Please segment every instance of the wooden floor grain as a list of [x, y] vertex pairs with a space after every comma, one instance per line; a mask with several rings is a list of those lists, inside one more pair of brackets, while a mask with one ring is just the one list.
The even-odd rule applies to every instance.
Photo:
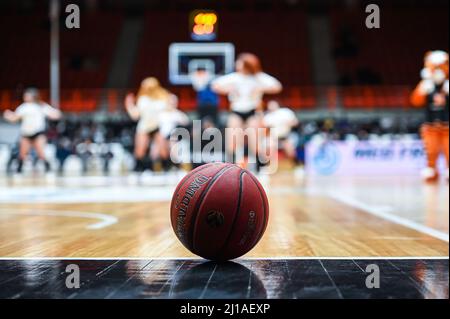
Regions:
[[[339, 198], [353, 198], [357, 203], [387, 211], [391, 214], [448, 235], [448, 184], [442, 184], [431, 190], [419, 184], [392, 181], [389, 185], [381, 180], [356, 179], [343, 181], [335, 180], [298, 180], [288, 175], [278, 175], [264, 181], [270, 200], [270, 221], [266, 234], [258, 245], [245, 257], [340, 257], [377, 256], [390, 257], [413, 256], [449, 256], [448, 242], [425, 233], [393, 222], [366, 212], [364, 206], [351, 204]], [[0, 196], [0, 257], [141, 257], [145, 258], [166, 257], [193, 257], [179, 242], [171, 229], [169, 217], [169, 194], [161, 194], [161, 199], [120, 202], [120, 196], [126, 196], [127, 187], [122, 187], [122, 194], [111, 190], [111, 200], [102, 202], [89, 200], [76, 202], [52, 200], [61, 192], [75, 193], [73, 186], [45, 183], [27, 184], [36, 188], [49, 187], [47, 197], [21, 197], [12, 191], [25, 189], [27, 183], [22, 183], [0, 187], [4, 194]], [[84, 191], [94, 198], [97, 191], [108, 191], [108, 187], [94, 185]], [[147, 192], [161, 190], [161, 186], [146, 187]], [[107, 223], [97, 229], [95, 225], [103, 222]], [[6, 196], [6, 192], [12, 192], [10, 197]], [[83, 192], [82, 186], [76, 192]]]

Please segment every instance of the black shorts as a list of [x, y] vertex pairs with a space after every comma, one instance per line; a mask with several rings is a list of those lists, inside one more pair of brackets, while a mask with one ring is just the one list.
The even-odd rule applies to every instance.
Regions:
[[22, 135], [22, 138], [26, 139], [32, 142], [33, 142], [39, 137], [44, 135], [45, 137], [45, 131], [41, 131], [32, 135]]
[[244, 112], [232, 111], [230, 112], [238, 116], [242, 119], [242, 121], [246, 122], [248, 119], [256, 114], [256, 110], [250, 110], [252, 111]]

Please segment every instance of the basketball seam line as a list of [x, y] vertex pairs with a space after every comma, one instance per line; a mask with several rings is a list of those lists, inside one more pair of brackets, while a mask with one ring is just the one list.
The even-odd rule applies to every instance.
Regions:
[[234, 167], [235, 166], [227, 166], [223, 168], [212, 177], [212, 179], [205, 189], [203, 190], [193, 212], [192, 211], [193, 215], [191, 219], [191, 225], [192, 225], [190, 233], [190, 239], [188, 243], [190, 248], [194, 251], [195, 251], [194, 239], [195, 229], [197, 224], [198, 212], [199, 209], [205, 197], [208, 190], [210, 189], [220, 176], [221, 176], [228, 170]]
[[[172, 211], [174, 203], [174, 199], [178, 192], [189, 179], [189, 174], [182, 179], [175, 189], [175, 190], [173, 193], [172, 200], [170, 203], [170, 212], [172, 213]], [[209, 163], [198, 167], [190, 172], [191, 173], [195, 172], [196, 173], [203, 171], [204, 169], [213, 166], [217, 166], [213, 164], [218, 164], [216, 163]], [[170, 218], [170, 222], [172, 225], [173, 228], [172, 218], [172, 214], [171, 214]]]
[[241, 171], [239, 177], [239, 193], [237, 206], [235, 216], [234, 214], [233, 222], [226, 240], [223, 246], [219, 251], [219, 252], [216, 257], [218, 257], [221, 255], [228, 245], [234, 229], [236, 225], [236, 222], [240, 213], [240, 209], [242, 197], [243, 189], [243, 176], [246, 171], [241, 169]]
[[[172, 197], [176, 197], [175, 196], [181, 188], [189, 179], [189, 175], [186, 175], [176, 188], [174, 192], [174, 196]], [[197, 168], [193, 171], [189, 172], [192, 173], [195, 171], [195, 173], [197, 173], [202, 171], [206, 168], [212, 166], [217, 166], [213, 164], [218, 164], [216, 163], [208, 163]], [[173, 207], [172, 206], [173, 201], [172, 199], [171, 206], [171, 211]]]
[[249, 174], [248, 174], [255, 184], [258, 190], [263, 203], [263, 211], [264, 215], [263, 218], [264, 224], [262, 229], [259, 235], [256, 240], [251, 247], [252, 250], [260, 240], [264, 234], [268, 224], [268, 215], [266, 219], [266, 210], [268, 210], [268, 206], [266, 209], [266, 205], [263, 194], [260, 187], [259, 186], [259, 181], [256, 180], [256, 178]]

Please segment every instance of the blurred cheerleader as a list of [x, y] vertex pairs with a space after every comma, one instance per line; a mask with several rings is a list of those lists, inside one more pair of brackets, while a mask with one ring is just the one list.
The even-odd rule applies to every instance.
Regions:
[[[276, 94], [282, 91], [282, 85], [277, 79], [263, 72], [259, 58], [256, 55], [249, 53], [240, 54], [236, 62], [236, 72], [220, 77], [212, 82], [212, 88], [216, 93], [228, 96], [230, 103], [231, 112], [228, 118], [227, 128], [237, 129], [256, 128], [261, 127], [261, 117], [258, 113], [262, 113], [262, 99], [265, 94]], [[238, 145], [242, 139], [237, 137], [235, 132], [227, 130], [226, 145], [228, 155], [234, 157], [234, 153], [244, 145]], [[248, 144], [250, 150], [257, 154], [257, 137], [253, 136], [249, 136]]]
[[162, 112], [159, 119], [160, 121], [160, 130], [163, 136], [166, 140], [170, 140], [171, 135], [172, 131], [178, 127], [185, 127], [190, 124], [190, 120], [188, 116], [183, 112], [178, 109], [178, 100], [177, 96], [172, 94], [169, 99], [168, 107]]
[[136, 130], [135, 139], [134, 154], [136, 162], [135, 169], [136, 172], [142, 172], [146, 169], [145, 160], [151, 143], [153, 144], [149, 154], [152, 162], [160, 158], [163, 162], [169, 160], [169, 153], [167, 147], [165, 147], [165, 140], [160, 131], [160, 115], [168, 108], [171, 101], [171, 94], [160, 85], [159, 81], [156, 78], [150, 77], [143, 80], [136, 99], [133, 94], [128, 94], [125, 99], [125, 106], [129, 115], [133, 120], [138, 122]]
[[[297, 163], [296, 147], [297, 147], [299, 140], [298, 133], [294, 131], [294, 128], [298, 127], [299, 122], [295, 113], [290, 108], [280, 106], [279, 102], [273, 100], [268, 102], [267, 106], [267, 110], [263, 120], [265, 127], [272, 131], [271, 137], [277, 139], [276, 143], [270, 143], [270, 146], [278, 146], [293, 163]], [[270, 151], [270, 155], [275, 155], [278, 151], [278, 149]]]
[[61, 112], [41, 100], [39, 90], [32, 88], [28, 88], [23, 95], [23, 102], [14, 112], [9, 110], [5, 111], [4, 118], [11, 123], [21, 122], [20, 132], [21, 134], [19, 156], [18, 172], [21, 173], [24, 160], [33, 147], [39, 159], [44, 162], [46, 171], [50, 171], [50, 165], [45, 156], [45, 150], [47, 143], [46, 132], [46, 119], [57, 120], [61, 118]]
[[[170, 97], [169, 102], [167, 109], [162, 112], [159, 119], [160, 121], [160, 131], [165, 141], [165, 147], [167, 148], [168, 152], [173, 151], [171, 155], [177, 154], [176, 148], [178, 147], [178, 143], [174, 143], [172, 139], [171, 141], [171, 136], [174, 130], [181, 127], [186, 128], [190, 126], [191, 122], [188, 116], [183, 112], [178, 109], [178, 100], [177, 96], [172, 94]], [[165, 171], [169, 170], [172, 162], [168, 159], [162, 163], [163, 168]]]

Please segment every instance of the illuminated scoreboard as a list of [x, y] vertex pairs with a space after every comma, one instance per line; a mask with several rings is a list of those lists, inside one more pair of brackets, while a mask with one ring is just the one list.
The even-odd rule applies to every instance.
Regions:
[[218, 28], [219, 18], [217, 13], [211, 10], [196, 10], [190, 13], [189, 20], [189, 32], [193, 41], [180, 43], [181, 42], [172, 43], [169, 47], [169, 63], [168, 68], [169, 80], [172, 85], [192, 85], [192, 75], [196, 70], [203, 69], [215, 77], [229, 73], [234, 70], [235, 52], [235, 46], [231, 43], [217, 42], [218, 38]]
[[215, 40], [217, 36], [218, 26], [218, 15], [214, 11], [208, 10], [195, 10], [190, 15], [190, 31], [192, 40], [197, 41], [211, 41]]

